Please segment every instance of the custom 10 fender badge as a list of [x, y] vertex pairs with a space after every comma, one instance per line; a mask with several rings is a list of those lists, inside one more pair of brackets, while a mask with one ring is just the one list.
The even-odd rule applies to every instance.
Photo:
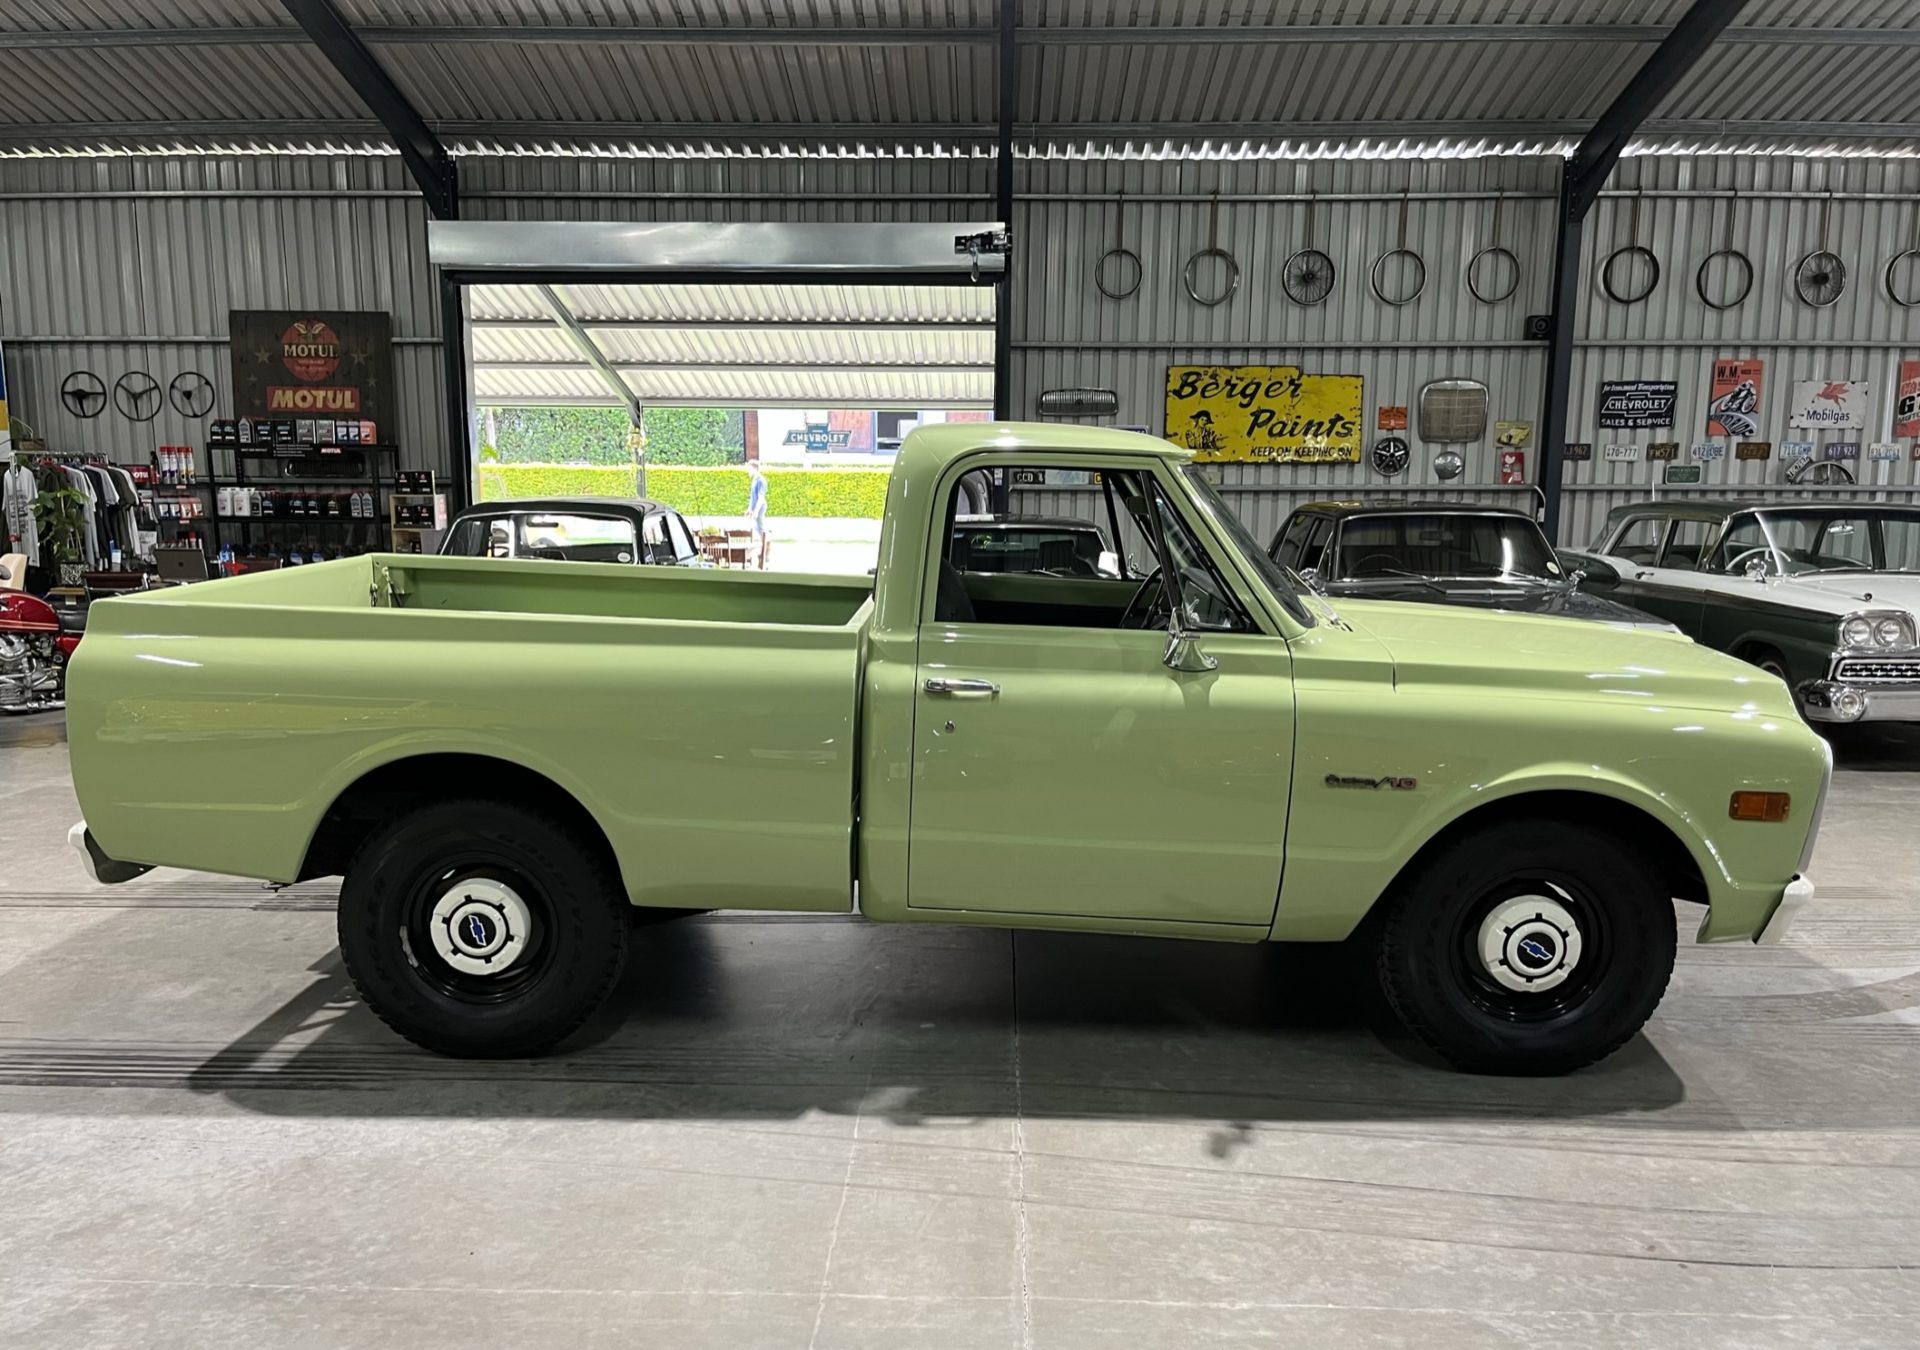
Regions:
[[1375, 790], [1386, 787], [1398, 790], [1414, 790], [1417, 786], [1417, 779], [1413, 777], [1390, 776], [1374, 778], [1328, 774], [1324, 781], [1326, 786], [1336, 788], [1370, 789]]

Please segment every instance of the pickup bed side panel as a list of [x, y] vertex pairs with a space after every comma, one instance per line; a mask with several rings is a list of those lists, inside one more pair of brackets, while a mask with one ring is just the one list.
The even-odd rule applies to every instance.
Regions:
[[[861, 628], [371, 609], [196, 602], [183, 598], [101, 602], [71, 671], [69, 730], [75, 784], [86, 819], [107, 854], [123, 860], [288, 881], [296, 875], [317, 824], [339, 794], [369, 771], [402, 758], [449, 752], [495, 757], [542, 773], [581, 801], [611, 840], [632, 900], [645, 905], [844, 911], [850, 906], [856, 679]], [[485, 776], [445, 784], [445, 796], [487, 793]]]

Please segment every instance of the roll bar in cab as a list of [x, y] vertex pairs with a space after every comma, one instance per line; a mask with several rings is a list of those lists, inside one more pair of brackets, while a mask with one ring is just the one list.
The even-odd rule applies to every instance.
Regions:
[[[1673, 898], [1705, 904], [1701, 941], [1773, 940], [1813, 891], [1802, 875], [1830, 762], [1777, 681], [1682, 639], [1537, 616], [1313, 596], [1262, 551], [1187, 452], [1145, 436], [1087, 428], [971, 424], [918, 429], [903, 445], [889, 489], [871, 595], [863, 579], [399, 556], [354, 559], [99, 604], [70, 685], [71, 737], [87, 864], [104, 880], [155, 864], [288, 880], [341, 872], [341, 949], [362, 995], [403, 1036], [454, 1055], [534, 1054], [566, 1038], [614, 987], [634, 907], [856, 910], [870, 920], [999, 925], [1236, 941], [1355, 941], [1375, 952], [1384, 990], [1410, 1028], [1464, 1067], [1539, 1073], [1589, 1064], [1632, 1036], [1658, 1002], [1674, 957]], [[1120, 574], [968, 572], [951, 543], [964, 475], [1020, 469], [1113, 538]]]

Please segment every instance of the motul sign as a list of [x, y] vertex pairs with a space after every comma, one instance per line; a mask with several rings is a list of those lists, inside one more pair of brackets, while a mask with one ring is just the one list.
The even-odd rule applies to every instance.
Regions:
[[229, 320], [235, 415], [241, 417], [349, 417], [372, 421], [383, 429], [398, 425], [390, 316], [382, 312], [326, 311], [232, 311]]
[[324, 380], [333, 375], [340, 362], [340, 343], [333, 329], [323, 321], [296, 321], [281, 336], [283, 362], [296, 380], [312, 383]]

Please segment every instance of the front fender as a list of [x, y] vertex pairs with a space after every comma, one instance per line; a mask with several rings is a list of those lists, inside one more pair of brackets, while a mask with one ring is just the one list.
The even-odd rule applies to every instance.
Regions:
[[[1427, 844], [1472, 816], [1521, 810], [1528, 798], [1571, 792], [1633, 808], [1679, 843], [1701, 872], [1709, 908], [1701, 941], [1753, 936], [1798, 868], [1826, 771], [1826, 747], [1797, 719], [1744, 709], [1718, 712], [1560, 699], [1446, 699], [1403, 693], [1384, 699], [1316, 692], [1313, 710], [1302, 709], [1297, 772], [1280, 899], [1270, 936], [1278, 940], [1339, 940], [1348, 936]], [[1742, 789], [1791, 792], [1797, 807], [1785, 825], [1730, 820], [1729, 796]], [[1332, 785], [1355, 775], [1409, 785], [1367, 789]]]

